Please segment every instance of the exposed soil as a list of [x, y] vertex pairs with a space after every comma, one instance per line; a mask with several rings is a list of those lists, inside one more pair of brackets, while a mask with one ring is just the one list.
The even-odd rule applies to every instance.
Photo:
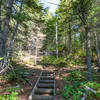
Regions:
[[[47, 70], [50, 71], [50, 70], [55, 72], [56, 74], [56, 78], [55, 76], [56, 80], [56, 91], [57, 91], [60, 93], [56, 95], [56, 99], [59, 100], [61, 100], [62, 96], [61, 91], [63, 88], [65, 83], [64, 82], [63, 80], [62, 82], [62, 77], [65, 77], [63, 76], [67, 77], [69, 75], [67, 73], [68, 69], [66, 68], [60, 68], [62, 69], [58, 68], [55, 68], [51, 66], [52, 67], [47, 67], [43, 68], [38, 66], [33, 66], [35, 67], [27, 68], [23, 68], [23, 70], [26, 70], [31, 73], [30, 74], [28, 77], [30, 80], [30, 81], [33, 85], [32, 87], [29, 83], [23, 84], [25, 83], [19, 82], [18, 84], [22, 89], [23, 87], [23, 92], [20, 92], [19, 95], [19, 100], [27, 100], [29, 96], [30, 92], [31, 94], [32, 89], [34, 86], [37, 80], [38, 76], [39, 76], [41, 71], [43, 70]], [[6, 88], [16, 86], [16, 83], [12, 82], [7, 83], [4, 81], [0, 80], [0, 89], [1, 89], [5, 90]], [[65, 100], [64, 98], [63, 100]]]
[[[26, 67], [22, 69], [24, 70], [27, 70], [30, 74], [28, 77], [29, 80], [30, 78], [30, 82], [31, 82], [33, 86], [32, 86], [28, 83], [25, 84], [21, 82], [18, 82], [18, 84], [22, 89], [23, 87], [23, 92], [20, 92], [19, 95], [19, 100], [28, 100], [29, 94], [31, 93], [32, 89], [34, 86], [40, 74], [40, 73], [42, 70], [53, 71], [55, 72], [56, 86], [56, 100], [67, 100], [62, 96], [62, 92], [61, 91], [64, 87], [65, 83], [62, 79], [63, 77], [67, 77], [69, 76], [69, 72], [73, 70], [73, 69], [72, 67], [71, 69], [66, 67], [67, 68], [63, 67], [65, 68], [57, 68], [53, 66], [46, 67], [42, 68], [41, 66], [34, 66], [30, 67]], [[16, 85], [16, 83], [12, 82], [14, 81], [8, 83], [4, 82], [6, 81], [0, 80], [0, 90], [3, 89], [4, 91], [4, 93], [6, 93], [5, 90], [6, 89], [9, 87], [17, 86]], [[80, 70], [83, 70], [83, 68], [80, 68]], [[76, 68], [74, 68], [74, 69], [78, 69]]]

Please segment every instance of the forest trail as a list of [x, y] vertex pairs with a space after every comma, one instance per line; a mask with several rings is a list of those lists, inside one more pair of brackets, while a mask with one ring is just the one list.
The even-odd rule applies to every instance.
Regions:
[[[56, 92], [59, 92], [59, 94], [56, 94], [55, 98], [57, 99], [55, 100], [61, 100], [62, 96], [61, 90], [63, 89], [65, 84], [67, 84], [61, 79], [64, 77], [68, 77], [69, 74], [66, 72], [69, 72], [70, 69], [66, 68], [59, 68], [52, 66], [44, 67], [39, 66], [35, 66], [25, 69], [28, 71], [29, 70], [31, 74], [33, 75], [29, 76], [30, 82], [32, 82], [33, 86], [30, 86], [28, 83], [24, 85], [22, 84], [19, 85], [23, 88], [24, 91], [19, 95], [19, 100], [28, 100], [29, 97], [32, 91], [36, 84], [41, 73], [41, 72], [45, 70], [47, 72], [54, 72], [55, 74], [55, 86]], [[45, 79], [45, 80], [45, 82], [49, 83], [48, 82], [52, 83], [53, 80], [49, 80], [49, 81]], [[52, 89], [49, 90], [48, 88], [49, 93], [51, 90]], [[39, 81], [42, 82], [43, 82], [44, 80]], [[64, 97], [63, 100], [66, 100]], [[39, 91], [40, 92], [41, 92], [40, 88]]]
[[45, 71], [41, 71], [41, 73], [32, 91], [28, 99], [29, 100], [55, 100], [55, 73], [53, 72]]
[[[55, 93], [51, 91], [56, 89], [56, 97], [55, 95], [56, 100], [84, 100], [100, 100], [100, 0], [51, 0], [48, 2], [46, 2], [50, 0], [0, 0], [0, 100], [27, 100], [34, 86], [38, 88], [38, 87], [42, 87], [43, 89], [35, 90], [34, 99], [39, 98], [52, 99]], [[55, 77], [47, 79], [40, 74], [43, 70], [55, 73]], [[43, 96], [37, 96], [38, 92], [39, 94], [43, 93], [44, 87], [50, 87], [51, 87], [48, 93], [52, 94], [47, 97]], [[50, 9], [51, 8], [54, 10], [53, 6], [56, 6], [55, 11], [52, 13]], [[45, 77], [49, 76], [45, 74]], [[39, 77], [40, 79], [39, 83], [38, 83]], [[56, 84], [56, 88], [54, 85]], [[47, 89], [46, 92], [47, 94]], [[49, 7], [50, 4], [50, 8]], [[55, 80], [55, 84], [54, 83]], [[36, 85], [37, 82], [37, 86]]]

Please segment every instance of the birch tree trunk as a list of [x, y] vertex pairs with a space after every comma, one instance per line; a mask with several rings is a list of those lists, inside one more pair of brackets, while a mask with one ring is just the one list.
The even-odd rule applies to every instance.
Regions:
[[98, 63], [99, 70], [100, 68], [100, 53], [98, 44], [98, 40], [96, 32], [94, 33], [95, 39], [96, 51]]
[[67, 36], [65, 31], [65, 27], [64, 29], [64, 37], [63, 35], [64, 39], [64, 45], [63, 56], [65, 57], [67, 53], [66, 52], [67, 43], [66, 45], [67, 42]]
[[34, 65], [37, 65], [37, 56], [38, 52], [37, 45], [37, 38], [36, 36], [35, 45], [35, 52], [34, 61]]
[[58, 60], [58, 30], [57, 21], [56, 24], [56, 57]]
[[1, 47], [0, 50], [2, 53], [3, 56], [5, 52], [5, 49], [7, 38], [8, 33], [9, 29], [10, 15], [12, 12], [12, 8], [14, 0], [9, 0], [8, 3], [7, 12], [6, 16], [7, 15], [4, 21], [3, 32], [3, 36], [2, 37], [3, 41], [0, 47]]
[[[1, 68], [4, 69], [5, 65], [6, 64], [8, 59], [13, 46], [16, 36], [19, 24], [19, 21], [17, 21], [14, 32], [13, 33], [11, 41], [9, 46], [8, 49], [7, 53]], [[22, 0], [20, 7], [19, 15], [20, 13], [21, 15], [22, 9], [23, 1]]]

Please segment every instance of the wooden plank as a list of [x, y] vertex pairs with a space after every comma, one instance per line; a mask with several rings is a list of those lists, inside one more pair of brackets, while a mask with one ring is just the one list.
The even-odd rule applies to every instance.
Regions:
[[54, 74], [54, 72], [47, 71], [43, 71], [42, 75], [43, 74]]
[[44, 84], [40, 83], [36, 86], [39, 88], [54, 88], [54, 84]]
[[49, 89], [39, 88], [35, 90], [35, 93], [44, 94], [48, 94], [46, 93], [50, 94], [53, 94], [53, 89]]
[[55, 97], [55, 73], [54, 72], [42, 71], [36, 83], [34, 88], [33, 88], [31, 93], [28, 99], [29, 100], [56, 100]]
[[31, 100], [53, 100], [54, 97], [52, 96], [45, 96], [37, 95], [33, 95], [33, 98], [35, 98]]
[[41, 71], [40, 75], [35, 85], [33, 89], [32, 90], [31, 94], [29, 96], [28, 100], [32, 100], [32, 96], [34, 93], [35, 89], [37, 89], [37, 85], [40, 79], [40, 76], [41, 76], [43, 71]]
[[42, 80], [54, 80], [54, 77], [42, 76], [39, 78]]
[[54, 83], [54, 80], [40, 80], [39, 83]]

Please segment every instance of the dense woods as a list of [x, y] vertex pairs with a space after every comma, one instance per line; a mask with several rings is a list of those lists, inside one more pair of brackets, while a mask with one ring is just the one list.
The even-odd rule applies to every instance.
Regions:
[[[60, 0], [60, 4], [51, 3], [54, 5], [58, 5], [55, 14], [51, 14], [48, 8], [44, 7], [44, 5], [41, 1], [37, 0], [0, 0], [0, 100], [26, 100], [31, 92], [31, 90], [34, 85], [36, 78], [39, 74], [41, 70], [50, 70], [56, 72], [56, 84], [57, 82], [56, 91], [56, 99], [59, 100], [100, 100], [100, 38], [100, 0]], [[28, 96], [23, 99], [20, 96], [24, 94]], [[25, 94], [27, 90], [26, 87], [31, 89]]]

